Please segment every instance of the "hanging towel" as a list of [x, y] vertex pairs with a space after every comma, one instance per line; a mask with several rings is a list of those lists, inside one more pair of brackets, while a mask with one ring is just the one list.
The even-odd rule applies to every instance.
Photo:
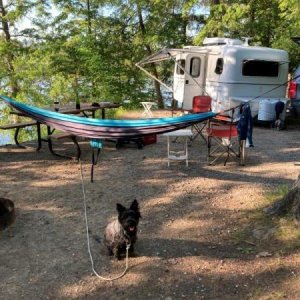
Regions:
[[250, 106], [247, 102], [247, 104], [242, 105], [240, 109], [240, 118], [237, 126], [240, 139], [241, 140], [248, 140], [249, 146], [249, 147], [253, 147], [252, 135], [253, 127], [253, 121], [252, 119]]
[[280, 101], [277, 101], [279, 102], [276, 102], [275, 107], [276, 119], [277, 121], [280, 117], [280, 115], [283, 111], [285, 106], [284, 102]]

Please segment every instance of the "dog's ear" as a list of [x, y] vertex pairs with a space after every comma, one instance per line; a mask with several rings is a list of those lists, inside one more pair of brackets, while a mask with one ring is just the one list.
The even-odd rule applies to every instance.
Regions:
[[134, 210], [135, 211], [139, 211], [139, 205], [136, 199], [135, 198], [131, 204], [130, 209]]
[[123, 204], [117, 203], [116, 206], [118, 212], [121, 213], [125, 210], [127, 209], [122, 205]]

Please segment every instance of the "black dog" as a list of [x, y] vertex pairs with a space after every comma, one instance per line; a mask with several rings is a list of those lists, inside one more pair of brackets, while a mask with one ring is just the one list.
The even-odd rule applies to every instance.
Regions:
[[117, 202], [118, 219], [108, 224], [105, 230], [104, 238], [105, 240], [105, 244], [109, 252], [109, 254], [114, 256], [115, 258], [120, 259], [122, 254], [123, 256], [126, 252], [126, 247], [130, 247], [129, 248], [130, 255], [134, 255], [134, 245], [137, 239], [137, 228], [139, 221], [140, 217], [141, 217], [137, 200], [134, 200], [129, 208], [127, 208]]

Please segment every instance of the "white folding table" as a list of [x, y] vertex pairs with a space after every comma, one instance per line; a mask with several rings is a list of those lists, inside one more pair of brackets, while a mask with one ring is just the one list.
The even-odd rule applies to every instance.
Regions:
[[[168, 166], [170, 166], [170, 160], [175, 160], [179, 161], [184, 160], [186, 161], [186, 166], [188, 166], [188, 142], [189, 138], [193, 136], [193, 133], [191, 129], [181, 129], [179, 130], [174, 131], [166, 133], [162, 135], [167, 137], [167, 150]], [[183, 149], [179, 151], [177, 150], [175, 151], [171, 149], [170, 142], [170, 138], [172, 138], [172, 137], [176, 138], [178, 137], [182, 137], [184, 138]]]
[[153, 117], [152, 111], [151, 110], [154, 105], [158, 105], [154, 102], [141, 102], [141, 103], [143, 106], [144, 110], [142, 115], [145, 117], [149, 117], [149, 118]]

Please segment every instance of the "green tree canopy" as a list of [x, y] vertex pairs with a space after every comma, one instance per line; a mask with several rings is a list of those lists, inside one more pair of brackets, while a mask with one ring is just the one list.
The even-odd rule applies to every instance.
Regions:
[[[167, 47], [179, 48], [185, 45], [198, 44], [207, 36], [220, 36], [236, 38], [249, 37], [253, 38], [252, 42], [264, 46], [286, 49], [290, 55], [292, 69], [300, 62], [300, 48], [290, 38], [299, 34], [300, 18], [299, 0], [254, 0], [246, 1], [222, 0], [207, 1], [185, 0], [160, 0], [150, 1], [142, 0], [114, 1], [98, 0], [12, 0], [8, 1], [0, 0], [1, 25], [0, 32], [0, 52], [3, 62], [0, 66], [0, 92], [19, 98], [48, 103], [59, 97], [65, 102], [74, 101], [78, 96], [82, 99], [95, 101], [104, 100], [121, 101], [127, 98], [137, 103], [141, 100], [156, 100], [162, 107], [162, 97], [160, 84], [154, 83], [135, 67], [135, 63], [162, 48]], [[151, 66], [151, 71], [164, 80], [171, 76], [171, 69]]]

